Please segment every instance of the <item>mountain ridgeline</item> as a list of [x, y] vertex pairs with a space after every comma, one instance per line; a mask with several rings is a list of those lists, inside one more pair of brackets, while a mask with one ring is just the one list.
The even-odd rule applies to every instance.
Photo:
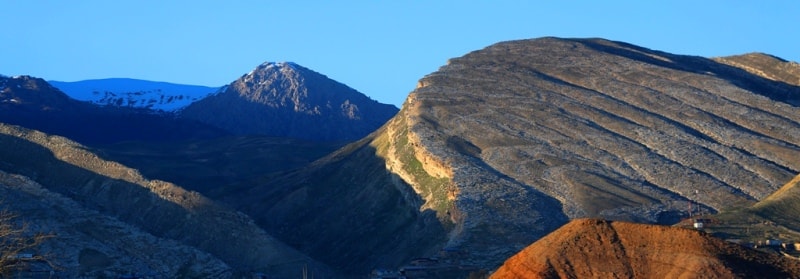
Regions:
[[[673, 224], [693, 212], [712, 213], [734, 207], [748, 207], [771, 194], [800, 171], [800, 110], [792, 104], [800, 92], [797, 85], [755, 74], [743, 68], [722, 64], [707, 58], [671, 54], [606, 39], [542, 39], [502, 42], [449, 61], [447, 65], [421, 79], [397, 115], [375, 133], [299, 171], [273, 179], [226, 199], [250, 201], [238, 205], [272, 234], [317, 259], [350, 272], [365, 272], [371, 268], [394, 265], [409, 259], [399, 247], [411, 247], [429, 257], [441, 249], [458, 252], [461, 264], [491, 268], [499, 266], [504, 259], [574, 218], [592, 217], [648, 223]], [[337, 236], [339, 243], [333, 246], [329, 234], [319, 234], [319, 227]]]
[[267, 62], [223, 88], [220, 92], [193, 103], [180, 112], [181, 117], [206, 123], [236, 134], [259, 134], [277, 137], [288, 137], [308, 140], [345, 142], [360, 139], [376, 129], [397, 113], [397, 108], [391, 105], [382, 104], [345, 85], [330, 79], [321, 74], [291, 62], [283, 62], [277, 63]]

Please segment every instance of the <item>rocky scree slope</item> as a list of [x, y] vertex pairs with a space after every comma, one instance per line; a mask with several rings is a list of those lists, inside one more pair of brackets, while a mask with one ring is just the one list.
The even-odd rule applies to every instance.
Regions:
[[[464, 264], [492, 268], [526, 246], [574, 218], [595, 217], [651, 223], [671, 224], [686, 216], [690, 203], [708, 213], [731, 207], [747, 207], [768, 196], [797, 173], [800, 165], [800, 111], [787, 100], [800, 93], [799, 87], [768, 79], [706, 58], [670, 54], [624, 43], [598, 39], [545, 38], [499, 43], [449, 61], [447, 65], [421, 79], [399, 113], [378, 131], [303, 170], [263, 183], [245, 196], [254, 202], [242, 208], [281, 239], [332, 265], [349, 257], [371, 259], [393, 253], [386, 242], [402, 244], [423, 240], [428, 242], [416, 246], [416, 251], [434, 253], [439, 247], [468, 254], [459, 261]], [[318, 235], [297, 216], [307, 216], [351, 242], [333, 250], [324, 245], [327, 236]], [[390, 233], [398, 222], [430, 224], [404, 238]], [[378, 209], [371, 199], [374, 195], [393, 202], [394, 207]], [[316, 216], [323, 208], [333, 213], [339, 210], [356, 213]], [[353, 269], [366, 269], [380, 262], [368, 261]], [[295, 232], [280, 232], [278, 227], [293, 228]], [[386, 220], [375, 216], [397, 216]], [[396, 255], [390, 263], [404, 259]], [[425, 219], [435, 214], [436, 222]], [[437, 225], [442, 229], [424, 231]]]
[[531, 245], [505, 262], [490, 278], [496, 279], [505, 278], [795, 278], [800, 276], [800, 262], [783, 256], [762, 252], [724, 241], [695, 230], [655, 225], [650, 225], [589, 219], [574, 220]]
[[365, 136], [382, 125], [398, 111], [393, 105], [382, 104], [347, 86], [311, 70], [291, 62], [267, 62], [223, 88], [217, 93], [191, 104], [179, 113], [181, 117], [200, 121], [226, 130], [239, 135], [254, 134], [322, 141], [353, 141]]
[[0, 125], [0, 170], [25, 176], [40, 184], [47, 190], [63, 196], [88, 209], [93, 210], [160, 238], [168, 239], [198, 249], [223, 260], [232, 270], [234, 275], [242, 272], [261, 271], [280, 277], [287, 277], [301, 269], [304, 265], [322, 276], [332, 274], [328, 268], [278, 241], [258, 227], [246, 215], [221, 205], [195, 192], [190, 192], [168, 182], [145, 179], [137, 171], [114, 162], [103, 160], [83, 146], [64, 138], [5, 124]]

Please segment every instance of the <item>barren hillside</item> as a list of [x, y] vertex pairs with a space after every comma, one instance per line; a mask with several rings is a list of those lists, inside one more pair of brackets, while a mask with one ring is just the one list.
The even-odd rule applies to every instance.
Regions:
[[699, 231], [655, 225], [649, 225], [588, 219], [574, 220], [536, 242], [505, 262], [490, 278], [496, 279], [507, 278], [795, 278], [800, 276], [800, 261], [773, 254], [764, 253], [711, 237]]

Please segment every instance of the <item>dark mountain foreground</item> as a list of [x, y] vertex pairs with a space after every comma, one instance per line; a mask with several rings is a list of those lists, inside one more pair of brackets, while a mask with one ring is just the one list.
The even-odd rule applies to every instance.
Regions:
[[208, 139], [154, 142], [128, 141], [111, 144], [95, 145], [91, 148], [97, 155], [107, 160], [118, 162], [137, 170], [147, 177], [171, 182], [189, 190], [196, 191], [213, 199], [249, 187], [251, 182], [262, 178], [266, 175], [283, 172], [302, 167], [340, 148], [343, 144], [333, 143], [324, 143], [285, 138], [278, 138], [252, 135], [250, 136], [231, 136]]
[[23, 252], [47, 259], [22, 269], [24, 274], [47, 276], [52, 270], [58, 277], [71, 278], [83, 277], [100, 278], [110, 278], [136, 274], [147, 276], [170, 278], [185, 277], [226, 278], [233, 277], [233, 268], [215, 256], [196, 248], [170, 239], [158, 237], [135, 226], [81, 204], [80, 202], [45, 188], [25, 176], [15, 175], [0, 171], [0, 196], [2, 196], [2, 209], [17, 215], [17, 222], [27, 224], [27, 233], [50, 233], [54, 236], [44, 241], [42, 245], [33, 250]]
[[[254, 272], [263, 272], [276, 277], [288, 278], [298, 276], [304, 268], [320, 276], [332, 276], [328, 268], [278, 241], [256, 226], [248, 216], [219, 204], [195, 192], [190, 192], [168, 182], [147, 179], [134, 170], [115, 162], [103, 160], [83, 146], [65, 138], [0, 123], [0, 168], [4, 173], [3, 190], [20, 199], [3, 199], [9, 208], [17, 209], [36, 228], [46, 232], [52, 231], [56, 236], [51, 245], [55, 261], [59, 261], [71, 272], [92, 276], [109, 272], [119, 277], [124, 268], [138, 269], [127, 272], [164, 274], [168, 277], [242, 276]], [[126, 242], [145, 241], [127, 246]]]
[[313, 163], [307, 167], [281, 176], [265, 178], [247, 190], [224, 197], [229, 204], [236, 204], [273, 235], [292, 246], [349, 274], [364, 274], [377, 267], [398, 267], [417, 257], [438, 257], [460, 265], [494, 269], [510, 256], [573, 219], [590, 217], [646, 223], [674, 224], [696, 212], [707, 214], [751, 206], [775, 192], [800, 171], [800, 110], [791, 101], [800, 94], [800, 87], [706, 58], [671, 54], [624, 43], [598, 39], [543, 38], [499, 43], [451, 60], [437, 71], [422, 78], [397, 115], [373, 134]]
[[655, 225], [650, 225], [592, 219], [576, 219], [537, 241], [506, 261], [490, 278], [502, 278], [795, 278], [800, 276], [800, 261], [777, 255], [757, 251], [718, 239], [700, 231]]
[[398, 111], [393, 105], [382, 104], [345, 85], [330, 79], [326, 76], [291, 62], [273, 63], [269, 62], [261, 65], [220, 90], [220, 92], [193, 103], [180, 112], [181, 118], [196, 120], [222, 129], [237, 135], [261, 135], [318, 141], [341, 142], [349, 142], [362, 138], [382, 125]]

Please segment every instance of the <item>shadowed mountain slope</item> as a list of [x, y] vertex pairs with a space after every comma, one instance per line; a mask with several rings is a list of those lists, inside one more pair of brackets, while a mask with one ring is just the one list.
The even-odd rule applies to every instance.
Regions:
[[[171, 141], [154, 142], [128, 141], [112, 144], [92, 146], [92, 151], [104, 159], [121, 163], [138, 171], [147, 177], [172, 182], [186, 189], [199, 192], [212, 199], [227, 193], [241, 190], [231, 186], [269, 174], [283, 172], [302, 167], [340, 148], [344, 144], [325, 143], [285, 138], [278, 138], [262, 136], [232, 136], [203, 140]], [[251, 185], [241, 184], [241, 188], [247, 188]]]
[[133, 273], [155, 277], [176, 278], [186, 277], [219, 278], [233, 277], [232, 269], [221, 260], [205, 252], [174, 240], [159, 238], [136, 227], [82, 205], [75, 200], [47, 189], [26, 177], [0, 171], [0, 210], [6, 210], [18, 216], [19, 222], [27, 224], [27, 231], [50, 233], [55, 235], [34, 250], [25, 252], [40, 256], [45, 256], [52, 266], [56, 276], [64, 278], [110, 278]]
[[311, 70], [290, 62], [272, 63], [267, 62], [225, 87], [218, 93], [191, 104], [180, 112], [181, 117], [200, 121], [223, 129], [238, 135], [258, 134], [276, 137], [285, 137], [321, 141], [350, 141], [362, 138], [382, 125], [397, 112], [397, 108], [391, 105], [382, 104], [347, 86]]
[[[214, 256], [233, 268], [234, 275], [254, 271], [261, 271], [281, 277], [287, 277], [298, 272], [304, 265], [321, 275], [332, 275], [327, 268], [273, 238], [256, 225], [246, 215], [221, 205], [195, 192], [189, 192], [168, 182], [146, 179], [134, 170], [114, 162], [103, 160], [83, 146], [64, 138], [5, 124], [0, 124], [0, 170], [25, 176], [42, 185], [45, 189], [77, 202], [81, 206], [126, 223], [156, 237], [166, 239], [190, 246]], [[144, 250], [133, 253], [146, 253]]]
[[238, 204], [239, 208], [254, 217], [256, 222], [286, 243], [298, 249], [352, 277], [361, 277], [374, 268], [399, 266], [413, 258], [438, 252], [446, 238], [446, 230], [453, 225], [438, 219], [436, 211], [422, 207], [424, 202], [401, 177], [388, 171], [384, 165], [390, 138], [384, 133], [376, 133], [345, 147], [303, 169], [280, 176], [245, 184], [250, 190], [231, 194], [224, 199], [230, 204]]
[[[652, 223], [672, 224], [685, 217], [691, 203], [709, 213], [732, 207], [747, 207], [771, 194], [800, 171], [800, 110], [788, 102], [800, 93], [799, 87], [754, 75], [744, 70], [701, 57], [676, 55], [603, 39], [544, 38], [499, 43], [449, 61], [447, 65], [421, 79], [397, 115], [373, 135], [315, 163], [312, 167], [261, 183], [243, 196], [252, 202], [242, 207], [275, 236], [336, 267], [344, 254], [359, 260], [393, 253], [383, 241], [390, 239], [396, 222], [420, 222], [428, 211], [436, 216], [447, 237], [418, 247], [419, 252], [443, 248], [461, 253], [460, 263], [490, 268], [573, 218], [594, 217]], [[328, 236], [320, 235], [296, 213], [306, 211], [315, 224], [353, 241], [336, 249], [324, 245]], [[442, 231], [417, 232], [391, 243], [403, 243], [442, 238]], [[397, 202], [394, 207], [379, 210], [398, 217], [375, 219], [377, 208], [372, 195]], [[379, 261], [351, 261], [354, 270], [368, 270]], [[309, 204], [334, 212], [349, 212], [320, 218]], [[369, 231], [347, 229], [354, 224], [365, 224]], [[281, 234], [276, 227], [297, 228]]]
[[800, 261], [773, 254], [764, 253], [711, 237], [699, 231], [671, 227], [587, 219], [574, 220], [539, 240], [505, 262], [490, 278], [496, 279], [505, 278], [795, 278], [800, 276]]

